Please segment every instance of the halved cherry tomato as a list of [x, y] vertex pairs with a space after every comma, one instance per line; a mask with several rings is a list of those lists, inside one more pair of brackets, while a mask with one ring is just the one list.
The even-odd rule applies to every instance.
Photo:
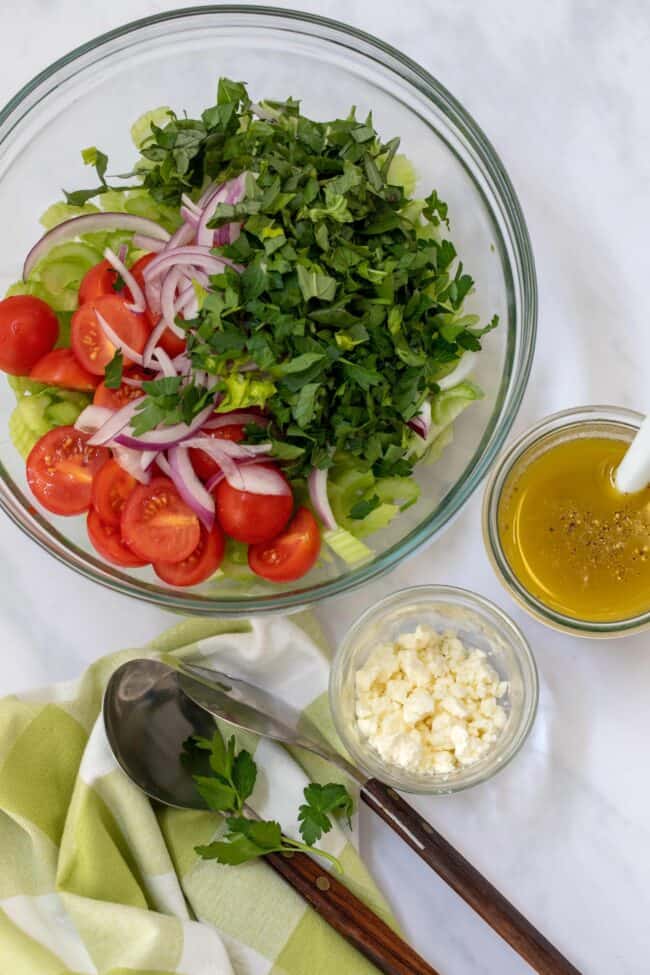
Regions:
[[[170, 329], [166, 329], [161, 337], [159, 344], [164, 351], [172, 358], [183, 353], [186, 348], [186, 342], [174, 334]], [[129, 269], [142, 289], [144, 290], [144, 271], [147, 266], [157, 255], [152, 253], [143, 256]], [[160, 320], [160, 315], [152, 312], [149, 308], [144, 312], [153, 328]], [[127, 288], [127, 294], [131, 295]]]
[[[189, 455], [196, 474], [202, 481], [207, 481], [220, 470], [219, 466], [215, 460], [199, 448], [190, 448]], [[231, 424], [212, 431], [205, 431], [200, 435], [213, 439], [223, 439], [238, 443], [244, 439], [244, 426], [239, 424]]]
[[254, 573], [270, 581], [277, 582], [290, 582], [301, 578], [313, 567], [319, 554], [321, 542], [319, 529], [315, 518], [308, 509], [301, 507], [297, 511], [285, 531], [269, 542], [251, 545], [248, 552], [248, 565]]
[[92, 447], [87, 444], [89, 437], [71, 426], [63, 426], [52, 430], [43, 436], [34, 446], [27, 459], [27, 479], [33, 493], [39, 502], [50, 512], [61, 515], [74, 515], [87, 511], [91, 503], [92, 485], [94, 477], [110, 457], [110, 451], [104, 447]]
[[[93, 400], [94, 405], [116, 410], [121, 408], [133, 400], [144, 396], [144, 392], [141, 388], [129, 385], [123, 381], [118, 389], [108, 389], [103, 380], [96, 388]], [[153, 377], [138, 369], [132, 369], [124, 374], [130, 378], [140, 380], [147, 380]]]
[[[128, 309], [124, 298], [116, 294], [101, 296], [79, 307], [72, 317], [71, 326], [71, 346], [78, 360], [90, 373], [103, 376], [106, 366], [112, 359], [116, 351], [114, 346], [105, 335], [98, 321], [96, 313], [100, 314], [123, 341], [138, 354], [143, 352], [150, 330], [148, 323], [145, 317]], [[124, 356], [124, 363], [129, 364], [128, 356]]]
[[0, 369], [10, 374], [25, 376], [42, 357], [52, 350], [57, 340], [59, 329], [57, 317], [49, 305], [40, 299], [27, 295], [15, 295], [0, 301]]
[[143, 566], [148, 563], [142, 560], [131, 551], [121, 539], [120, 529], [103, 522], [95, 509], [90, 509], [87, 518], [87, 530], [89, 538], [93, 546], [100, 555], [109, 562], [118, 566], [134, 568]]
[[121, 514], [127, 500], [139, 482], [111, 458], [98, 472], [93, 482], [92, 489], [92, 504], [104, 524], [114, 527], [119, 529], [121, 522]]
[[41, 358], [31, 370], [29, 374], [30, 378], [47, 384], [85, 392], [92, 392], [98, 383], [98, 377], [84, 370], [70, 348], [62, 348], [53, 350]]
[[116, 293], [114, 287], [117, 281], [118, 275], [107, 260], [103, 260], [88, 271], [82, 279], [79, 289], [79, 306], [102, 296]]
[[153, 569], [162, 580], [171, 585], [183, 587], [196, 585], [204, 581], [214, 574], [219, 567], [223, 559], [225, 544], [224, 534], [216, 522], [211, 531], [207, 531], [205, 527], [201, 524], [201, 535], [199, 543], [190, 556], [181, 562], [173, 563], [158, 561], [154, 562]]
[[200, 541], [200, 524], [197, 517], [181, 498], [171, 479], [164, 477], [152, 478], [148, 485], [138, 485], [128, 499], [122, 512], [121, 525], [122, 538], [131, 550], [146, 561], [181, 562], [190, 556]]
[[256, 543], [269, 541], [279, 535], [288, 523], [293, 509], [293, 498], [290, 488], [286, 495], [263, 495], [242, 491], [232, 487], [226, 480], [222, 480], [214, 490], [215, 501], [218, 519], [226, 534], [238, 541], [249, 543]]

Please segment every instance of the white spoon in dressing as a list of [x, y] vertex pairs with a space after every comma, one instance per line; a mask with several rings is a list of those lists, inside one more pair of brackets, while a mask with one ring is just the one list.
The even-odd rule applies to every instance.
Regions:
[[618, 467], [615, 474], [615, 486], [619, 492], [626, 494], [636, 493], [643, 490], [650, 485], [650, 413], [642, 423], [635, 437]]

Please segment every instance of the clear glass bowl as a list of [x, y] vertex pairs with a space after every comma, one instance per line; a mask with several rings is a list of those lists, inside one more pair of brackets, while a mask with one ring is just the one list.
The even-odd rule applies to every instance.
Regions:
[[315, 16], [248, 6], [208, 6], [154, 16], [125, 26], [83, 45], [39, 74], [0, 113], [0, 210], [11, 222], [11, 232], [0, 239], [0, 289], [19, 278], [21, 260], [42, 231], [37, 219], [48, 205], [61, 197], [61, 187], [87, 186], [89, 175], [80, 158], [80, 148], [95, 144], [110, 154], [112, 172], [127, 172], [134, 161], [128, 126], [140, 113], [163, 104], [197, 113], [214, 99], [218, 74], [246, 80], [254, 96], [302, 98], [305, 112], [319, 119], [345, 113], [355, 104], [361, 117], [371, 109], [378, 129], [387, 137], [398, 134], [419, 175], [419, 189], [437, 188], [450, 207], [453, 241], [477, 284], [468, 308], [485, 319], [498, 312], [502, 325], [488, 336], [474, 377], [486, 394], [461, 417], [443, 462], [417, 473], [423, 490], [420, 502], [371, 540], [375, 558], [356, 569], [325, 559], [299, 584], [274, 586], [261, 582], [206, 583], [192, 590], [175, 590], [158, 581], [150, 570], [124, 572], [97, 559], [90, 549], [83, 519], [61, 519], [36, 509], [27, 488], [23, 461], [8, 441], [7, 424], [14, 398], [3, 380], [0, 386], [0, 503], [7, 514], [46, 551], [88, 578], [117, 591], [175, 610], [197, 614], [236, 614], [285, 610], [351, 589], [387, 571], [438, 534], [467, 501], [485, 475], [511, 427], [525, 389], [534, 348], [536, 321], [536, 280], [529, 239], [517, 198], [497, 155], [479, 128], [452, 96], [423, 69], [391, 47], [359, 31]]
[[585, 621], [565, 615], [547, 606], [526, 590], [513, 572], [501, 544], [498, 528], [498, 512], [503, 489], [510, 476], [540, 454], [558, 443], [580, 437], [607, 437], [631, 442], [644, 418], [640, 413], [619, 407], [594, 405], [586, 407], [577, 407], [550, 415], [523, 434], [500, 458], [491, 475], [485, 491], [483, 506], [483, 533], [488, 555], [500, 581], [518, 603], [534, 617], [556, 629], [584, 637], [611, 637], [628, 635], [650, 627], [650, 610], [635, 617], [618, 621]]
[[[368, 774], [398, 789], [407, 792], [443, 795], [455, 793], [485, 781], [510, 762], [522, 746], [532, 726], [536, 714], [538, 698], [538, 674], [531, 650], [521, 631], [507, 615], [488, 600], [470, 591], [444, 586], [420, 586], [395, 592], [368, 609], [351, 627], [341, 643], [332, 665], [329, 688], [330, 706], [338, 734], [354, 762]], [[355, 719], [355, 675], [379, 642], [392, 642], [404, 633], [413, 632], [417, 625], [427, 625], [439, 632], [454, 631], [467, 647], [482, 649], [487, 653], [489, 663], [510, 686], [502, 702], [508, 714], [507, 723], [491, 750], [476, 763], [448, 774], [417, 774], [385, 762], [360, 734]]]

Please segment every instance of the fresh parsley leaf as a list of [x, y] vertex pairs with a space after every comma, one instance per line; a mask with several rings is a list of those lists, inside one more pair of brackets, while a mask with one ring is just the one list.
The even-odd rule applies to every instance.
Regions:
[[315, 270], [308, 270], [304, 265], [300, 264], [297, 267], [298, 284], [306, 302], [313, 298], [317, 298], [322, 301], [332, 302], [336, 295], [337, 282], [335, 278]]
[[248, 751], [242, 750], [235, 756], [232, 767], [232, 782], [242, 804], [252, 793], [255, 785], [257, 773], [257, 767], [252, 757]]
[[305, 788], [304, 795], [306, 802], [300, 806], [299, 811], [300, 832], [305, 842], [311, 845], [319, 840], [322, 834], [330, 831], [332, 827], [331, 817], [346, 816], [349, 823], [353, 810], [353, 801], [345, 786], [335, 783], [323, 785], [313, 783]]
[[237, 792], [235, 788], [221, 781], [215, 777], [194, 776], [194, 780], [197, 790], [210, 809], [221, 812], [228, 812], [237, 807], [238, 801]]
[[117, 349], [112, 359], [105, 367], [104, 384], [108, 389], [117, 389], [121, 386], [122, 380], [124, 360], [122, 350]]

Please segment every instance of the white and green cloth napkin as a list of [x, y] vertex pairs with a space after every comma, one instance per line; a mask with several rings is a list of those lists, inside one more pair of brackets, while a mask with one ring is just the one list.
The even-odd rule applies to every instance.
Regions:
[[[302, 615], [253, 621], [186, 620], [143, 649], [119, 652], [94, 663], [80, 680], [0, 700], [0, 972], [4, 975], [172, 975], [368, 975], [375, 970], [308, 907], [290, 887], [260, 860], [234, 868], [198, 859], [193, 847], [211, 840], [223, 830], [222, 818], [214, 813], [155, 809], [115, 764], [105, 738], [100, 712], [103, 689], [112, 671], [124, 661], [139, 656], [188, 656], [251, 677], [306, 711], [328, 737], [333, 735], [324, 691], [327, 680], [327, 648], [312, 616]], [[332, 767], [312, 756], [293, 756], [274, 743], [245, 741], [258, 762], [258, 783], [250, 803], [264, 818], [277, 818], [289, 834], [296, 836], [296, 816], [305, 783], [337, 779]], [[389, 911], [354, 849], [354, 834], [336, 826], [322, 844], [341, 859], [347, 884], [386, 919]]]

